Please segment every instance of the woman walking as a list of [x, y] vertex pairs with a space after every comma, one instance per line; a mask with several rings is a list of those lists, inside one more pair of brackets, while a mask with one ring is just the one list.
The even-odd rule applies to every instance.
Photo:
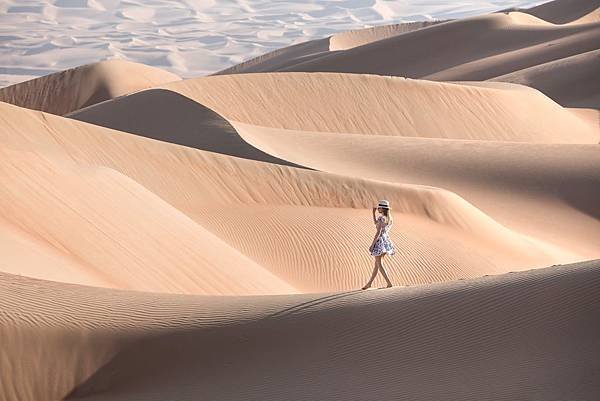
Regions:
[[[386, 254], [393, 255], [395, 251], [394, 245], [389, 236], [389, 231], [392, 226], [393, 222], [388, 200], [380, 200], [377, 207], [372, 209], [373, 220], [377, 228], [377, 232], [369, 249], [371, 255], [375, 257], [375, 265], [371, 276], [367, 284], [361, 289], [365, 290], [370, 287], [378, 272], [380, 270], [387, 283], [387, 288], [392, 287], [392, 284], [382, 264], [382, 259]], [[376, 209], [380, 214], [377, 218], [375, 215]]]

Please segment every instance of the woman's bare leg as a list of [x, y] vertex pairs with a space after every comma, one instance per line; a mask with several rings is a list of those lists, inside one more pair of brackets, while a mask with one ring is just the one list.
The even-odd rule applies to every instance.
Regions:
[[378, 259], [379, 265], [378, 267], [387, 283], [387, 288], [389, 288], [393, 286], [392, 283], [389, 278], [386, 271], [385, 270], [382, 263], [383, 255], [384, 257], [385, 253], [380, 257]]
[[371, 276], [367, 284], [363, 287], [362, 288], [363, 290], [369, 288], [374, 280], [376, 276], [379, 269], [380, 261], [379, 263], [377, 262], [381, 260], [381, 256], [376, 256], [375, 259], [375, 265]]

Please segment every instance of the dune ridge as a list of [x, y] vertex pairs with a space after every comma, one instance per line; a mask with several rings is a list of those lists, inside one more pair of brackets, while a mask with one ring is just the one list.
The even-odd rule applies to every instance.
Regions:
[[143, 89], [181, 79], [176, 75], [161, 69], [127, 61], [114, 59], [85, 65], [8, 86], [0, 89], [0, 101], [14, 104], [19, 106], [59, 115], [63, 115], [87, 106]]
[[493, 78], [494, 81], [510, 82], [536, 88], [560, 104], [567, 107], [583, 107], [600, 109], [600, 85], [595, 77], [600, 69], [600, 49], [590, 51], [520, 70]]

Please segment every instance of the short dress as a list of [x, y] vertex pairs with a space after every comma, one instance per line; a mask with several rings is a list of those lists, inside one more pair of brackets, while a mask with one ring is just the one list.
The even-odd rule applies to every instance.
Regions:
[[383, 215], [380, 215], [377, 219], [376, 224], [380, 222], [383, 226], [383, 230], [379, 237], [376, 241], [371, 252], [371, 256], [380, 256], [384, 253], [391, 255], [395, 254], [395, 247], [389, 236], [389, 231], [394, 223], [388, 225], [385, 223], [385, 219]]

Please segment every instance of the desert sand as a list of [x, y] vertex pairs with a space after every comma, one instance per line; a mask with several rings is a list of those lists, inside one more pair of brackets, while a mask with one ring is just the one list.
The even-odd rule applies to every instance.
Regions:
[[[595, 400], [600, 392], [600, 290], [600, 88], [596, 78], [599, 65], [600, 14], [598, 1], [558, 0], [528, 9], [516, 8], [459, 18], [359, 28], [280, 48], [209, 75], [185, 77], [156, 66], [121, 60], [100, 60], [0, 89], [0, 400], [487, 400]], [[389, 199], [395, 220], [390, 234], [397, 252], [383, 260], [395, 288], [385, 289], [380, 275], [371, 290], [361, 291], [374, 265], [368, 247], [375, 233], [371, 209], [379, 199]], [[125, 16], [150, 19], [142, 7], [128, 7]]]

